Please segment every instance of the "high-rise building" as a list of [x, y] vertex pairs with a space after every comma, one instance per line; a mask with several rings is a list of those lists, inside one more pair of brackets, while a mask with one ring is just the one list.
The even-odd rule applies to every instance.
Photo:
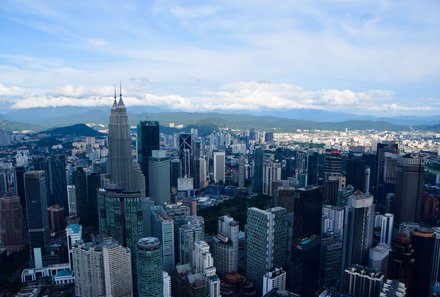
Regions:
[[195, 189], [203, 188], [207, 179], [207, 167], [205, 158], [199, 158], [194, 160], [195, 167], [194, 186]]
[[95, 227], [93, 228], [98, 228], [98, 222], [99, 218], [98, 211], [98, 203], [97, 198], [98, 192], [100, 185], [100, 179], [99, 175], [95, 172], [89, 172], [87, 175], [87, 195], [90, 209], [89, 212], [89, 218], [90, 224]]
[[392, 279], [397, 280], [405, 284], [408, 292], [408, 296], [411, 297], [410, 293], [412, 289], [414, 281], [415, 261], [414, 254], [414, 250], [412, 247], [410, 238], [407, 234], [403, 233], [399, 233], [394, 240], [394, 243], [391, 251], [390, 252], [390, 257], [388, 269], [388, 279]]
[[163, 297], [171, 297], [171, 278], [169, 274], [165, 271], [163, 271]]
[[263, 189], [262, 193], [265, 195], [271, 196], [272, 198], [274, 192], [273, 187], [273, 182], [281, 180], [281, 165], [282, 164], [277, 161], [266, 161], [263, 167]]
[[387, 244], [379, 243], [378, 245], [370, 249], [369, 256], [368, 267], [369, 267], [381, 272], [382, 274], [387, 275], [389, 258], [390, 248]]
[[142, 236], [143, 232], [142, 215], [142, 202], [140, 192], [126, 192], [120, 189], [107, 189], [105, 190], [100, 190], [98, 194], [99, 224], [99, 228], [100, 232], [105, 232], [109, 236], [120, 242], [122, 246], [130, 248], [134, 252], [138, 241]]
[[148, 167], [149, 173], [149, 191], [150, 199], [154, 201], [158, 205], [162, 205], [170, 202], [170, 159], [166, 156], [166, 152], [158, 150], [153, 150], [150, 158]]
[[406, 297], [406, 287], [404, 283], [400, 282], [397, 280], [392, 280], [388, 279], [384, 284], [382, 289], [380, 293], [380, 297]]
[[164, 270], [170, 274], [175, 268], [175, 251], [174, 247], [175, 243], [174, 236], [174, 222], [166, 213], [162, 206], [151, 206], [151, 216], [152, 236], [157, 238], [161, 241], [162, 245], [162, 260], [163, 266], [162, 270]]
[[57, 204], [61, 206], [65, 212], [67, 216], [68, 212], [67, 185], [65, 170], [66, 165], [65, 156], [63, 155], [56, 155], [58, 156], [53, 156], [48, 159], [50, 170], [49, 182], [50, 182], [50, 205]]
[[82, 240], [82, 226], [78, 224], [71, 224], [66, 227], [66, 239], [70, 269], [72, 271], [74, 270], [73, 265], [73, 246], [81, 240]]
[[278, 205], [286, 209], [290, 213], [294, 213], [293, 232], [293, 238], [301, 238], [313, 234], [317, 235], [321, 234], [322, 203], [323, 199], [323, 188], [318, 186], [310, 186], [303, 188], [293, 188], [279, 191]]
[[351, 185], [353, 186], [355, 190], [359, 190], [365, 192], [366, 184], [365, 174], [366, 166], [363, 160], [361, 159], [355, 158], [357, 159], [351, 159], [347, 160], [347, 166], [346, 183], [347, 185]]
[[126, 108], [122, 99], [122, 94], [120, 91], [120, 98], [118, 102], [116, 100], [116, 91], [113, 105], [111, 111], [109, 126], [108, 147], [108, 172], [110, 176], [111, 183], [115, 184], [119, 187], [131, 191], [140, 191], [143, 197], [145, 194], [145, 178], [140, 170], [133, 162], [130, 129], [128, 122], [128, 117], [126, 112]]
[[309, 151], [307, 154], [307, 185], [317, 185], [318, 183], [318, 178], [319, 174], [318, 171], [319, 157], [319, 153], [315, 151]]
[[87, 178], [86, 173], [82, 167], [77, 167], [74, 173], [75, 191], [76, 200], [77, 204], [77, 214], [80, 218], [80, 223], [85, 227], [90, 226], [90, 204], [88, 199], [87, 186]]
[[2, 171], [0, 171], [0, 197], [2, 197], [7, 193], [8, 187], [7, 189], [7, 184], [6, 173]]
[[66, 226], [66, 221], [64, 208], [59, 205], [52, 205], [47, 209], [48, 213], [48, 217], [49, 225], [51, 232], [58, 233], [62, 232], [65, 230]]
[[432, 275], [432, 283], [440, 282], [440, 227], [435, 227], [434, 230], [435, 237], [434, 244], [433, 254]]
[[15, 168], [15, 189], [17, 194], [20, 198], [21, 208], [22, 206], [23, 213], [25, 216], [26, 210], [25, 188], [24, 184], [24, 180], [25, 168], [21, 166], [19, 166]]
[[321, 227], [322, 225], [321, 234], [324, 236], [331, 234], [336, 234], [342, 241], [344, 232], [344, 216], [345, 210], [343, 207], [331, 205], [323, 205], [322, 210], [322, 222]]
[[263, 287], [262, 294], [264, 295], [276, 288], [280, 290], [284, 291], [286, 287], [286, 272], [281, 268], [277, 269], [276, 267], [274, 270], [266, 272], [264, 276], [263, 277]]
[[27, 222], [30, 248], [33, 254], [34, 263], [36, 268], [41, 268], [43, 264], [42, 261], [42, 256], [45, 252], [45, 247], [47, 246], [49, 239], [49, 228], [47, 208], [47, 197], [45, 176], [45, 172], [40, 170], [41, 171], [30, 171], [25, 173], [25, 191], [27, 215]]
[[217, 277], [212, 256], [209, 250], [209, 245], [205, 241], [199, 240], [194, 243], [194, 247], [193, 258], [192, 262], [195, 275], [202, 274], [206, 279], [209, 297], [220, 297], [220, 279]]
[[265, 210], [252, 207], [248, 209], [246, 229], [246, 272], [247, 278], [251, 281], [260, 289], [262, 289], [263, 277], [266, 272], [276, 268], [280, 268], [284, 265], [286, 258], [286, 209], [281, 207], [277, 207]]
[[102, 243], [97, 244], [93, 243], [84, 243], [80, 240], [74, 244], [72, 250], [72, 255], [75, 278], [75, 295], [85, 297], [107, 296], [124, 297], [133, 295], [131, 257], [131, 253], [129, 249], [121, 246], [114, 240], [110, 238], [105, 238]]
[[418, 158], [399, 158], [397, 162], [396, 174], [395, 204], [396, 208], [395, 219], [396, 223], [407, 222], [417, 222], [420, 220], [422, 209], [422, 201], [421, 197], [424, 185], [424, 167], [423, 160]]
[[163, 287], [162, 258], [161, 245], [159, 239], [154, 237], [140, 238], [137, 245], [137, 268], [138, 290], [138, 297], [163, 297]]
[[130, 249], [120, 246], [116, 241], [109, 239], [104, 239], [103, 248], [102, 246], [105, 284], [105, 290], [106, 296], [118, 296], [120, 297], [133, 296], [132, 267], [132, 257]]
[[192, 163], [193, 155], [192, 149], [193, 143], [192, 134], [188, 133], [180, 133], [179, 136], [179, 156], [181, 164], [181, 170], [180, 177], [193, 177], [192, 173], [193, 171]]
[[239, 188], [244, 188], [245, 186], [245, 181], [246, 177], [245, 173], [246, 169], [246, 159], [245, 155], [241, 155], [239, 161], [239, 182], [238, 184]]
[[214, 263], [218, 273], [223, 274], [234, 272], [238, 271], [238, 246], [239, 242], [238, 238], [239, 230], [239, 223], [229, 216], [222, 216], [218, 218], [218, 233], [213, 239], [213, 243]]
[[343, 242], [344, 246], [343, 255], [343, 264], [342, 269], [345, 269], [353, 264], [366, 265], [368, 261], [369, 250], [372, 246], [374, 223], [374, 212], [373, 196], [369, 194], [364, 194], [357, 190], [352, 196], [350, 196], [348, 205], [345, 211], [344, 238]]
[[67, 188], [68, 205], [69, 215], [73, 216], [76, 215], [77, 215], [77, 206], [76, 189], [75, 185], [68, 185]]
[[199, 240], [203, 240], [204, 236], [204, 221], [202, 217], [192, 216], [187, 217], [187, 224], [181, 225], [179, 229], [179, 239], [178, 243], [179, 253], [179, 260], [180, 264], [188, 264], [192, 262], [192, 258], [194, 243]]
[[379, 206], [385, 205], [385, 198], [387, 193], [395, 192], [392, 186], [388, 186], [393, 182], [385, 177], [388, 176], [392, 176], [394, 169], [393, 162], [386, 162], [397, 158], [398, 154], [398, 144], [394, 142], [384, 142], [377, 144], [376, 156], [375, 171], [374, 178], [375, 176], [374, 189], [375, 203], [381, 205]]
[[430, 296], [431, 292], [431, 283], [432, 273], [433, 257], [434, 245], [435, 237], [433, 229], [421, 228], [416, 228], [411, 235], [411, 240], [413, 244], [414, 252], [414, 258], [415, 262], [414, 267], [414, 280], [412, 288], [410, 289], [409, 296]]
[[326, 153], [324, 161], [324, 168], [325, 180], [328, 180], [329, 175], [330, 176], [340, 176], [341, 174], [341, 156], [340, 151], [335, 150], [330, 152]]
[[20, 201], [20, 197], [15, 195], [13, 192], [8, 192], [4, 196], [0, 198], [0, 242], [2, 246], [6, 248], [8, 252], [16, 252], [21, 250], [25, 248], [26, 244], [26, 231], [25, 229], [23, 212]]
[[371, 268], [355, 264], [351, 266], [344, 270], [343, 292], [351, 296], [356, 297], [374, 297], [379, 296], [385, 279], [384, 275]]
[[213, 160], [214, 162], [214, 181], [216, 182], [220, 182], [221, 180], [224, 184], [225, 180], [225, 152], [214, 152]]
[[263, 189], [263, 176], [264, 156], [264, 152], [262, 148], [259, 147], [255, 150], [254, 155], [254, 176], [253, 191], [259, 193], [261, 193]]
[[149, 167], [149, 159], [152, 155], [152, 150], [160, 150], [159, 125], [159, 121], [140, 121], [137, 126], [137, 140], [138, 162], [140, 163], [143, 174], [145, 177], [145, 192], [146, 196], [150, 196]]
[[391, 247], [393, 227], [394, 215], [389, 213], [385, 214], [380, 216], [381, 222], [380, 244], [381, 243], [383, 243]]
[[342, 250], [342, 242], [339, 236], [332, 235], [321, 239], [320, 264], [320, 276], [319, 278], [321, 286], [327, 288], [337, 288], [339, 287], [341, 272]]

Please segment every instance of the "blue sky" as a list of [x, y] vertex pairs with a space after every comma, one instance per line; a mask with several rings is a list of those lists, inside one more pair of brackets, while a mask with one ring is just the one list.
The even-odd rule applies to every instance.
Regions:
[[4, 110], [22, 108], [71, 105], [80, 106], [111, 105], [114, 84], [122, 80], [127, 105], [144, 105], [190, 111], [227, 110], [255, 110], [301, 108], [312, 108], [361, 114], [396, 115], [408, 114], [425, 115], [440, 114], [440, 0], [405, 1], [370, 0], [274, 1], [171, 1], [31, 1], [3, 0], [0, 5], [0, 107]]

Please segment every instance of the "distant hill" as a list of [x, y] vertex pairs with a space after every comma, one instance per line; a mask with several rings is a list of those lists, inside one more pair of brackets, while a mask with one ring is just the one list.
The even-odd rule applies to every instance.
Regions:
[[78, 136], [82, 136], [99, 137], [105, 135], [91, 128], [84, 124], [75, 124], [75, 125], [60, 127], [44, 131], [43, 133], [46, 133], [53, 136], [56, 135], [65, 135]]
[[0, 120], [0, 129], [5, 129], [3, 130], [11, 131], [28, 130], [37, 131], [41, 129], [41, 126], [27, 123], [18, 122], [6, 120]]

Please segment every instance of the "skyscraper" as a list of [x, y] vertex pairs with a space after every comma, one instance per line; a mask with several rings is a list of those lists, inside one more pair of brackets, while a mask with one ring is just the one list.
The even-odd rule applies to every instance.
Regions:
[[379, 204], [381, 208], [385, 203], [386, 193], [393, 192], [392, 187], [388, 188], [386, 180], [386, 172], [392, 173], [393, 169], [393, 166], [387, 166], [386, 161], [388, 160], [397, 158], [398, 154], [398, 144], [394, 142], [383, 142], [377, 144], [376, 160], [375, 167], [375, 177], [376, 179], [374, 184], [375, 194], [374, 192], [375, 199], [375, 203]]
[[150, 173], [149, 178], [150, 199], [156, 202], [157, 205], [162, 205], [170, 202], [170, 159], [166, 155], [166, 151], [153, 150], [152, 155], [149, 159], [148, 169]]
[[381, 290], [385, 279], [384, 275], [370, 268], [355, 264], [344, 270], [343, 288], [343, 292], [350, 295], [354, 297], [372, 297], [379, 296]]
[[174, 236], [174, 221], [167, 215], [162, 206], [151, 206], [151, 214], [152, 236], [157, 238], [161, 241], [162, 245], [162, 258], [163, 268], [161, 268], [170, 274], [175, 268], [175, 251], [174, 247], [175, 243]]
[[254, 181], [253, 188], [254, 192], [260, 193], [262, 192], [263, 182], [263, 175], [264, 157], [264, 153], [263, 149], [259, 147], [255, 150], [254, 155]]
[[69, 211], [69, 215], [74, 216], [72, 215], [77, 215], [77, 206], [76, 189], [75, 185], [68, 185], [67, 187], [68, 205]]
[[87, 178], [86, 173], [82, 167], [77, 167], [74, 173], [75, 191], [76, 200], [77, 206], [77, 213], [80, 218], [80, 223], [85, 227], [90, 226], [90, 209], [87, 190]]
[[424, 169], [423, 160], [418, 158], [400, 158], [397, 160], [396, 175], [395, 202], [396, 210], [396, 215], [395, 219], [396, 223], [407, 222], [418, 222], [421, 216], [422, 208], [422, 201], [421, 197], [424, 185]]
[[341, 269], [342, 253], [342, 243], [341, 239], [337, 236], [333, 235], [325, 238], [322, 238], [321, 242], [320, 261], [320, 277], [319, 277], [321, 286], [327, 288], [338, 288], [340, 280]]
[[353, 186], [355, 190], [365, 191], [365, 184], [366, 180], [365, 177], [365, 173], [366, 167], [362, 159], [356, 159], [358, 158], [354, 159], [349, 159], [347, 162], [347, 172], [346, 176], [347, 176], [346, 184], [348, 185], [352, 185]]
[[159, 239], [152, 237], [140, 238], [137, 245], [137, 261], [138, 297], [163, 297], [163, 285], [162, 262], [162, 258], [161, 245]]
[[27, 222], [29, 238], [29, 242], [34, 262], [36, 268], [42, 267], [42, 256], [45, 252], [45, 248], [49, 240], [49, 228], [47, 208], [47, 197], [45, 176], [45, 172], [40, 170], [41, 171], [30, 171], [25, 173], [25, 191], [27, 215]]
[[118, 103], [116, 100], [116, 91], [115, 93], [114, 102], [111, 111], [109, 127], [108, 146], [108, 172], [110, 176], [111, 182], [119, 187], [132, 191], [141, 191], [142, 195], [145, 195], [145, 178], [139, 169], [134, 166], [132, 154], [131, 144], [130, 129], [126, 112], [126, 108], [122, 99], [122, 93], [120, 93], [120, 97]]
[[23, 213], [20, 201], [20, 197], [17, 196], [11, 192], [7, 192], [4, 196], [0, 198], [0, 241], [3, 246], [10, 252], [16, 252], [22, 250], [26, 245], [26, 233], [25, 229]]
[[192, 258], [194, 243], [199, 240], [203, 240], [204, 236], [204, 221], [202, 217], [193, 216], [188, 218], [188, 223], [183, 225], [179, 229], [179, 239], [178, 243], [179, 249], [179, 260], [180, 264], [188, 264], [192, 262]]
[[283, 267], [286, 257], [286, 209], [281, 207], [276, 207], [271, 209], [263, 210], [253, 207], [248, 209], [246, 229], [246, 275], [261, 291], [263, 282], [263, 277], [266, 272], [275, 268], [279, 268]]
[[179, 136], [179, 156], [181, 164], [181, 170], [180, 177], [193, 177], [192, 172], [192, 168], [193, 168], [192, 164], [193, 154], [192, 149], [193, 143], [192, 138], [192, 134], [188, 133], [180, 133]]
[[342, 269], [345, 269], [353, 264], [366, 265], [368, 261], [369, 250], [372, 246], [374, 222], [374, 211], [373, 196], [369, 194], [364, 194], [357, 190], [353, 195], [349, 197], [349, 202], [346, 208], [345, 213], [344, 238], [343, 242], [344, 246], [343, 255], [344, 253]]
[[238, 271], [238, 247], [239, 223], [229, 216], [222, 216], [218, 218], [218, 233], [213, 239], [213, 243], [214, 263], [216, 268], [219, 273], [224, 274]]
[[408, 292], [408, 297], [412, 297], [410, 293], [412, 290], [414, 279], [414, 271], [415, 265], [414, 250], [412, 247], [410, 237], [404, 233], [401, 233], [396, 236], [391, 252], [390, 250], [390, 257], [388, 269], [388, 279], [392, 279], [397, 280], [405, 284]]
[[138, 157], [138, 161], [141, 165], [142, 171], [145, 177], [145, 190], [146, 196], [150, 196], [149, 167], [149, 159], [152, 155], [152, 150], [160, 150], [159, 125], [159, 121], [140, 121], [137, 126], [137, 143]]
[[109, 236], [120, 242], [122, 246], [127, 247], [134, 251], [138, 241], [142, 236], [143, 232], [142, 215], [142, 204], [140, 192], [127, 192], [120, 189], [107, 189], [105, 190], [100, 190], [98, 194], [99, 228], [100, 232], [105, 232]]
[[414, 258], [415, 262], [414, 267], [414, 280], [413, 285], [409, 293], [413, 296], [431, 296], [431, 280], [432, 274], [433, 256], [435, 235], [433, 229], [423, 228], [416, 228], [411, 235], [411, 240], [413, 244], [414, 252]]
[[214, 152], [213, 160], [214, 162], [214, 181], [216, 182], [220, 182], [221, 180], [224, 184], [225, 180], [225, 152]]

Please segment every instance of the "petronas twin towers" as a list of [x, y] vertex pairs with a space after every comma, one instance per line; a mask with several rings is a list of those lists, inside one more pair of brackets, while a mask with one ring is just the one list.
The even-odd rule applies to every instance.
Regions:
[[131, 146], [130, 127], [128, 123], [128, 118], [122, 96], [122, 90], [120, 89], [119, 101], [117, 101], [116, 90], [115, 91], [114, 100], [110, 117], [108, 143], [109, 152], [108, 155], [108, 171], [111, 183], [115, 185], [119, 188], [124, 188], [125, 191], [140, 191], [143, 197], [145, 196], [145, 179], [137, 162], [133, 161], [132, 151]]

